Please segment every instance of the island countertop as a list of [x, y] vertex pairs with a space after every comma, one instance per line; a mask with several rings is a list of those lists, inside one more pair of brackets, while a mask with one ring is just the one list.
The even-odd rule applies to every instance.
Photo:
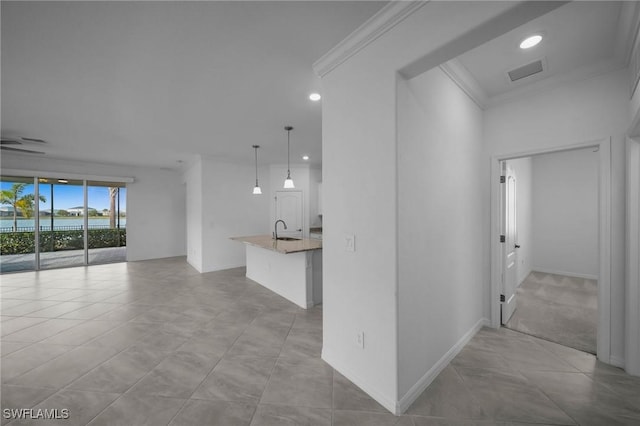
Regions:
[[243, 242], [247, 244], [274, 251], [285, 254], [322, 249], [322, 240], [304, 238], [293, 240], [274, 240], [271, 235], [258, 235], [255, 236], [231, 237], [232, 240]]

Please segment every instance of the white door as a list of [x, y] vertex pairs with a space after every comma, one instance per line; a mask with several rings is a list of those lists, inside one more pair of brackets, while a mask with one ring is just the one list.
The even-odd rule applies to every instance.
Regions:
[[286, 231], [282, 225], [283, 224], [278, 224], [278, 236], [289, 237], [302, 238], [303, 218], [302, 191], [276, 191], [276, 220], [283, 220], [287, 226]]
[[516, 308], [517, 267], [517, 247], [516, 214], [516, 177], [512, 168], [508, 166], [503, 161], [503, 170], [504, 182], [501, 186], [502, 188], [503, 212], [503, 233], [504, 237], [503, 250], [503, 291], [501, 295], [501, 320], [502, 324], [506, 324], [513, 314]]

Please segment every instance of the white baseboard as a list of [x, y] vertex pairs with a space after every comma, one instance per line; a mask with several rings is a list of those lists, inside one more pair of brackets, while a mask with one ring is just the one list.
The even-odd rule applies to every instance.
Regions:
[[610, 356], [609, 360], [611, 365], [624, 369], [625, 367], [625, 360], [622, 358], [614, 356]]
[[572, 272], [563, 271], [547, 269], [534, 267], [531, 272], [537, 272], [553, 274], [566, 276], [571, 277], [587, 279], [597, 280], [600, 278], [596, 275], [590, 274], [584, 274]]
[[323, 345], [321, 358], [330, 365], [337, 371], [353, 383], [392, 413], [397, 415], [401, 414], [396, 412], [397, 408], [397, 402], [387, 397], [381, 392], [361, 377], [356, 374], [348, 367], [338, 361], [337, 357], [333, 356], [331, 352], [327, 347]]
[[468, 332], [464, 334], [460, 340], [452, 347], [447, 352], [432, 368], [428, 370], [400, 400], [397, 404], [396, 414], [401, 414], [407, 410], [411, 405], [424, 391], [433, 381], [439, 374], [455, 357], [479, 330], [484, 326], [489, 326], [490, 322], [489, 319], [483, 318], [478, 321]]
[[395, 401], [387, 397], [381, 392], [361, 377], [356, 374], [348, 367], [340, 363], [327, 347], [323, 345], [322, 354], [322, 359], [388, 410], [395, 415], [400, 415], [406, 411], [410, 406], [434, 380], [438, 375], [455, 357], [482, 327], [490, 325], [490, 321], [486, 318], [482, 318], [466, 333], [462, 337], [438, 362], [421, 377], [418, 381], [399, 401]]

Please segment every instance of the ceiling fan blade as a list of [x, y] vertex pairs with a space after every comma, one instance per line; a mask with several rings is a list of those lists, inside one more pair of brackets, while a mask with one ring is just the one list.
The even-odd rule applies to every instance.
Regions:
[[20, 152], [32, 154], [45, 154], [45, 152], [31, 150], [16, 148], [14, 148], [6, 146], [0, 146], [0, 149], [3, 150], [18, 152]]
[[1, 140], [0, 141], [0, 145], [20, 145], [23, 143], [15, 140], [3, 139]]
[[22, 140], [30, 142], [41, 143], [45, 143], [47, 142], [41, 139], [33, 138], [31, 138], [21, 137]]

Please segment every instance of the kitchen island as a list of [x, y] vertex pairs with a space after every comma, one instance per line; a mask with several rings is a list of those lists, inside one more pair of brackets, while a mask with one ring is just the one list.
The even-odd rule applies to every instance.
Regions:
[[322, 241], [315, 239], [274, 239], [269, 235], [259, 235], [257, 236], [233, 237], [232, 240], [245, 243], [246, 249], [246, 276], [299, 306], [306, 309], [322, 302]]

